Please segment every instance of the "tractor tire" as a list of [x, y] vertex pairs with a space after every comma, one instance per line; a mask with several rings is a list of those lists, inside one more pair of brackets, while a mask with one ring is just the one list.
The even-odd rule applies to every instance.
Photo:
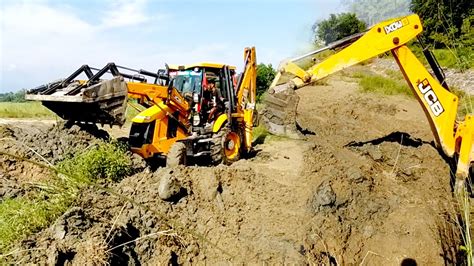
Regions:
[[175, 167], [179, 165], [186, 165], [186, 145], [182, 142], [175, 142], [171, 147], [167, 155], [166, 160], [166, 166], [169, 167]]
[[232, 133], [227, 129], [222, 129], [213, 135], [210, 149], [211, 153], [211, 160], [214, 165], [222, 164], [229, 165], [236, 161], [240, 159], [240, 142], [233, 145], [239, 145], [236, 147], [237, 151], [230, 157], [226, 155], [226, 145], [228, 145], [227, 140], [228, 135]]

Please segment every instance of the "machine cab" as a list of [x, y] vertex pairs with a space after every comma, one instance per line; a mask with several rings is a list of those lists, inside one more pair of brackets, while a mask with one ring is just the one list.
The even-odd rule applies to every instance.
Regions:
[[184, 98], [190, 102], [192, 107], [192, 111], [191, 120], [193, 127], [198, 128], [211, 124], [215, 121], [219, 115], [227, 112], [229, 108], [234, 110], [236, 101], [235, 90], [237, 83], [236, 72], [236, 68], [232, 66], [227, 66], [222, 64], [206, 63], [201, 63], [183, 66], [169, 66], [169, 74], [172, 81], [172, 86], [178, 90]]

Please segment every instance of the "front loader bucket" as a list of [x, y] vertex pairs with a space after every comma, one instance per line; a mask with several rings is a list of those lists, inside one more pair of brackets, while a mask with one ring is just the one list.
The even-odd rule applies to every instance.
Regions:
[[117, 76], [109, 80], [101, 80], [89, 86], [84, 86], [83, 82], [74, 81], [63, 87], [64, 80], [41, 86], [36, 89], [27, 92], [25, 99], [30, 100], [41, 101], [43, 105], [55, 113], [63, 119], [76, 122], [96, 123], [114, 125], [123, 125], [125, 121], [125, 113], [127, 105], [127, 85], [122, 76]]

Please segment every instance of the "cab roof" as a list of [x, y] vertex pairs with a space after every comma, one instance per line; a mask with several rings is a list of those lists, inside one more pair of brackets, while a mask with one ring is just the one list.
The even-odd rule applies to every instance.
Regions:
[[[169, 65], [169, 69], [173, 70], [186, 69], [191, 69], [197, 67], [212, 68], [216, 69], [220, 69], [225, 66], [225, 64], [215, 63], [205, 62], [202, 62], [193, 64], [185, 65]], [[236, 67], [234, 66], [227, 66], [232, 70], [236, 70]]]

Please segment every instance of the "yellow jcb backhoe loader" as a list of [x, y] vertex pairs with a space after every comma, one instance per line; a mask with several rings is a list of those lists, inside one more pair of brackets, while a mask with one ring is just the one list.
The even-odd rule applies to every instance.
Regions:
[[[173, 166], [186, 163], [187, 158], [192, 157], [209, 156], [213, 164], [223, 163], [227, 164], [239, 159], [240, 155], [251, 150], [256, 95], [256, 57], [255, 48], [251, 47], [244, 50], [244, 70], [237, 81], [236, 68], [223, 64], [203, 63], [184, 66], [173, 66], [155, 73], [143, 70], [135, 70], [110, 63], [102, 69], [97, 69], [84, 65], [67, 78], [41, 86], [27, 92], [26, 99], [38, 101], [64, 119], [73, 122], [123, 125], [125, 121], [125, 111], [128, 103], [134, 107], [134, 100], [141, 106], [140, 113], [133, 118], [129, 136], [130, 149], [145, 158], [166, 157], [166, 165]], [[147, 83], [145, 76], [156, 78], [154, 83]], [[119, 69], [136, 72], [135, 74], [122, 73]], [[87, 80], [75, 80], [81, 75], [85, 75]], [[105, 79], [103, 75], [112, 75], [111, 79]], [[214, 87], [207, 83], [213, 83]]]
[[[458, 105], [458, 97], [450, 92], [443, 73], [434, 57], [429, 50], [423, 49], [424, 54], [435, 76], [433, 77], [407, 46], [407, 43], [419, 35], [422, 31], [422, 25], [418, 16], [415, 14], [385, 21], [370, 28], [367, 32], [355, 35], [334, 43], [329, 46], [288, 61], [282, 63], [265, 99], [266, 108], [263, 114], [263, 121], [267, 126], [270, 132], [274, 134], [295, 134], [296, 130], [295, 122], [296, 110], [299, 99], [294, 90], [314, 82], [343, 69], [386, 52], [391, 52], [410, 87], [423, 109], [429, 122], [437, 145], [447, 157], [457, 159], [456, 180], [456, 191], [463, 187], [465, 179], [469, 174], [469, 168], [473, 160], [473, 148], [474, 126], [473, 115], [467, 115], [463, 121], [456, 121], [456, 117]], [[300, 68], [295, 62], [325, 50], [339, 48], [341, 50], [307, 70]], [[285, 84], [278, 84], [283, 73], [291, 74], [295, 77]]]

